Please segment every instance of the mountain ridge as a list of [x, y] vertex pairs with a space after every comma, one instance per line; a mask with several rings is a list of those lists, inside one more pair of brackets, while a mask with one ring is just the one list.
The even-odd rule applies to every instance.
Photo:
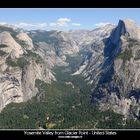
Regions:
[[85, 79], [85, 81], [93, 87], [91, 92], [93, 105], [98, 104], [101, 110], [111, 109], [115, 112], [125, 115], [126, 118], [139, 118], [140, 110], [139, 100], [140, 78], [139, 70], [140, 66], [139, 56], [140, 52], [139, 48], [140, 44], [140, 31], [135, 22], [129, 19], [125, 20], [120, 19], [117, 26], [109, 24], [109, 25], [89, 31], [71, 31], [67, 32], [61, 31], [50, 31], [36, 30], [32, 31], [14, 30], [10, 27], [1, 27], [0, 40], [1, 61], [0, 62], [0, 102], [1, 100], [0, 108], [1, 112], [7, 104], [14, 102], [21, 102], [26, 101], [37, 95], [39, 93], [38, 88], [34, 85], [37, 79], [41, 80], [46, 83], [51, 84], [52, 81], [57, 81], [53, 68], [56, 66], [69, 66], [69, 63], [67, 62], [68, 56], [72, 57], [81, 57], [80, 66], [77, 62], [76, 71], [71, 76], [82, 75]]

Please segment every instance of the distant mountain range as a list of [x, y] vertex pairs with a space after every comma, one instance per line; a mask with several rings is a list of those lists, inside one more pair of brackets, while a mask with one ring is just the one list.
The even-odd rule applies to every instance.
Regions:
[[80, 65], [77, 64], [77, 66], [72, 75], [82, 75], [85, 79], [85, 81], [93, 87], [91, 91], [92, 98], [91, 99], [93, 105], [98, 105], [101, 110], [111, 109], [115, 112], [122, 114], [127, 118], [139, 119], [140, 115], [140, 29], [133, 20], [127, 19], [125, 20], [120, 20], [117, 26], [109, 24], [99, 28], [90, 31], [86, 30], [68, 31], [67, 32], [61, 31], [46, 31], [42, 30], [26, 31], [22, 29], [14, 28], [11, 26], [1, 25], [0, 28], [0, 111], [2, 111], [5, 106], [12, 102], [18, 103], [27, 101], [39, 93], [38, 89], [35, 85], [35, 81], [39, 79], [49, 84], [53, 81], [57, 81], [53, 68], [56, 66], [68, 66], [67, 57], [80, 56], [81, 54], [82, 58]]

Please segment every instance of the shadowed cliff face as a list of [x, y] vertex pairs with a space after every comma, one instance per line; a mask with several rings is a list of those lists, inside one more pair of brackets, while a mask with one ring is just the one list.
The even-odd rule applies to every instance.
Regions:
[[139, 118], [139, 111], [140, 107], [139, 103], [140, 101], [138, 96], [140, 87], [140, 70], [139, 72], [140, 66], [140, 59], [139, 55], [140, 45], [140, 30], [134, 21], [129, 19], [124, 20], [120, 20], [117, 26], [108, 32], [108, 36], [106, 36], [99, 41], [94, 41], [89, 44], [85, 47], [85, 53], [87, 49], [91, 54], [89, 59], [85, 59], [89, 56], [85, 55], [80, 67], [73, 75], [82, 74], [85, 78], [88, 83], [93, 85], [93, 89], [92, 100], [93, 103], [98, 104], [101, 110], [113, 109], [114, 112], [120, 113], [130, 118]]
[[137, 52], [138, 52], [140, 48], [139, 35], [139, 30], [137, 26], [135, 25], [133, 21], [129, 20], [125, 20], [123, 21], [121, 20], [110, 36], [105, 43], [104, 54], [105, 59], [100, 78], [98, 85], [98, 88], [95, 89], [93, 93], [93, 103], [95, 103], [99, 104], [99, 105], [102, 110], [105, 110], [110, 108], [114, 110], [115, 112], [123, 114], [127, 117], [138, 118], [139, 116], [140, 102], [140, 98], [135, 94], [139, 94], [140, 84], [140, 77], [139, 73], [140, 65], [140, 58], [136, 59]]

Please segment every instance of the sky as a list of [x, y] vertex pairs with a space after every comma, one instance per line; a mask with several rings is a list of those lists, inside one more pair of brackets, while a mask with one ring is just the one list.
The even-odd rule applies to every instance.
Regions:
[[103, 26], [109, 23], [113, 24], [117, 24], [120, 18], [121, 19], [127, 19], [127, 18], [135, 20], [139, 27], [140, 25], [140, 8], [112, 8], [14, 8], [9, 9], [7, 8], [1, 8], [0, 11], [0, 24], [8, 24], [12, 25], [29, 30], [39, 29], [48, 30], [77, 30], [82, 29], [91, 30], [97, 27]]

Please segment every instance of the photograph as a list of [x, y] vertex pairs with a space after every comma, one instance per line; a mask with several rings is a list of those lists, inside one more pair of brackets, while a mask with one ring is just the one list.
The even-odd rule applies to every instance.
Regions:
[[117, 135], [117, 131], [140, 131], [140, 8], [0, 8], [0, 131], [11, 131], [24, 131], [23, 135], [56, 135], [60, 138], [68, 137], [81, 138], [88, 135]]

